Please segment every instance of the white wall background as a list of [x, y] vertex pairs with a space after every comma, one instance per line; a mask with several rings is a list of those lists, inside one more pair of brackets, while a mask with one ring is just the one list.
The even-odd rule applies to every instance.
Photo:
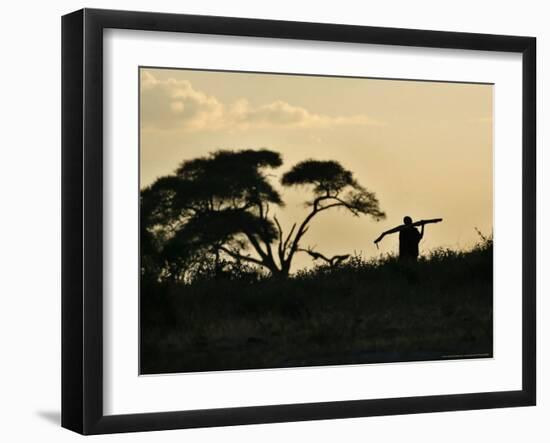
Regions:
[[[59, 427], [60, 397], [60, 15], [84, 7], [127, 9], [309, 21], [537, 36], [538, 40], [538, 61], [539, 187], [539, 226], [543, 228], [550, 218], [548, 202], [543, 203], [543, 197], [549, 194], [549, 181], [543, 177], [543, 170], [550, 170], [549, 157], [543, 154], [544, 136], [550, 113], [544, 106], [550, 103], [550, 93], [543, 80], [550, 77], [550, 30], [545, 2], [533, 0], [513, 1], [475, 1], [445, 2], [434, 0], [361, 2], [350, 0], [334, 2], [279, 0], [270, 2], [239, 0], [204, 0], [192, 2], [121, 0], [83, 2], [55, 0], [48, 2], [6, 2], [2, 7], [0, 87], [0, 198], [1, 206], [0, 227], [0, 439], [9, 442], [76, 441], [84, 438]], [[545, 375], [550, 373], [549, 326], [545, 319], [549, 303], [543, 298], [550, 286], [550, 276], [543, 275], [550, 259], [550, 235], [539, 228], [539, 406], [524, 408], [355, 419], [134, 434], [96, 437], [94, 441], [113, 440], [147, 442], [181, 441], [204, 442], [354, 441], [402, 441], [443, 442], [483, 441], [506, 442], [547, 442], [550, 436], [550, 386]]]

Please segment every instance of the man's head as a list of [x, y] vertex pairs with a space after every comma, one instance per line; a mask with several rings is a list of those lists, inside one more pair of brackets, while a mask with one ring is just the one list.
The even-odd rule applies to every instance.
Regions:
[[412, 218], [409, 216], [405, 216], [403, 220], [404, 224], [409, 225], [407, 224], [412, 224]]

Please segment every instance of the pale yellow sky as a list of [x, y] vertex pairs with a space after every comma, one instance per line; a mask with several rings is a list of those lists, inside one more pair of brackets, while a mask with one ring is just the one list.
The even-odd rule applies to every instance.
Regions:
[[[147, 186], [159, 177], [173, 172], [182, 161], [205, 155], [219, 149], [251, 149], [264, 147], [282, 153], [283, 166], [270, 172], [273, 183], [281, 189], [286, 208], [272, 208], [287, 231], [294, 221], [301, 221], [308, 210], [302, 205], [311, 195], [303, 190], [285, 190], [278, 185], [279, 176], [303, 159], [336, 160], [353, 172], [358, 182], [377, 195], [388, 218], [379, 222], [366, 217], [356, 217], [338, 210], [318, 214], [302, 242], [301, 247], [313, 246], [325, 255], [357, 252], [367, 257], [397, 250], [398, 240], [396, 235], [385, 237], [376, 250], [373, 240], [383, 231], [400, 224], [404, 215], [417, 219], [443, 217], [443, 223], [428, 226], [420, 247], [423, 253], [438, 247], [467, 248], [480, 239], [474, 228], [491, 235], [493, 227], [493, 85], [474, 84], [218, 72], [143, 68], [141, 72], [141, 187]], [[305, 254], [297, 254], [292, 271], [311, 264], [311, 259]]]

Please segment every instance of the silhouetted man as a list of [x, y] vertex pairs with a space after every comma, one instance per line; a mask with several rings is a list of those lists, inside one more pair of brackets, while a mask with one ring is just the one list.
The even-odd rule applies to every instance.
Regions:
[[399, 231], [399, 258], [402, 259], [416, 260], [419, 254], [419, 243], [424, 234], [424, 224], [421, 225], [421, 230], [420, 232], [413, 226], [411, 217], [405, 216], [403, 220], [405, 227]]
[[[405, 216], [403, 220], [404, 224], [391, 229], [382, 233], [374, 242], [378, 247], [378, 244], [383, 238], [386, 235], [399, 232], [399, 238], [400, 242], [399, 247], [399, 258], [403, 260], [417, 260], [419, 253], [419, 243], [424, 234], [424, 225], [434, 223], [438, 223], [442, 221], [442, 218], [423, 220], [418, 221], [413, 223], [411, 217]], [[421, 232], [418, 231], [415, 226], [421, 226]]]

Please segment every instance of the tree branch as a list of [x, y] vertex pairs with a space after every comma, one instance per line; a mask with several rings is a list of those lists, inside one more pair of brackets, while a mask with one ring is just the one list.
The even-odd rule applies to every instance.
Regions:
[[262, 259], [266, 260], [268, 259], [268, 255], [261, 247], [254, 235], [249, 232], [244, 232], [249, 241], [256, 251], [261, 257]]
[[304, 252], [308, 254], [315, 260], [321, 259], [327, 262], [328, 263], [330, 263], [330, 259], [328, 258], [322, 254], [313, 250], [312, 248], [308, 247], [307, 249], [299, 248], [296, 250], [299, 251]]
[[[321, 212], [334, 207], [345, 207], [355, 215], [359, 215], [359, 211], [344, 200], [341, 199], [336, 196], [332, 195], [331, 196], [327, 190], [327, 193], [314, 199], [311, 212], [308, 214], [299, 227], [290, 247], [290, 249], [286, 259], [282, 265], [289, 267], [293, 255], [298, 249], [300, 240], [305, 234], [309, 228], [308, 224], [314, 216]], [[331, 203], [324, 206], [320, 206], [320, 203], [327, 200], [335, 200], [337, 203]]]
[[312, 218], [320, 211], [314, 207], [310, 213], [306, 217], [301, 224], [298, 229], [290, 247], [289, 252], [285, 261], [285, 266], [290, 266], [290, 262], [299, 245], [299, 242], [303, 236], [307, 231], [309, 229], [307, 225]]
[[297, 251], [305, 252], [311, 256], [315, 260], [321, 259], [328, 263], [332, 267], [336, 266], [348, 258], [349, 258], [350, 254], [338, 255], [329, 258], [322, 254], [313, 250], [312, 248], [302, 249], [304, 248], [298, 248]]
[[243, 260], [251, 262], [261, 266], [266, 266], [263, 262], [259, 260], [252, 257], [242, 255], [236, 252], [230, 250], [223, 246], [221, 246], [218, 248], [232, 257], [238, 260]]
[[332, 203], [325, 206], [318, 206], [319, 211], [327, 209], [334, 207], [341, 206], [345, 207], [356, 216], [360, 214], [359, 213], [358, 209], [348, 202], [339, 198], [336, 196], [325, 196], [320, 198], [319, 197], [319, 202], [325, 200], [334, 200], [338, 203]]
[[286, 251], [289, 242], [296, 227], [296, 223], [294, 223], [287, 237], [284, 242], [283, 247], [283, 251]]
[[[265, 257], [261, 254], [263, 259], [269, 261], [271, 265], [275, 265], [271, 244], [268, 239], [269, 239], [269, 235], [266, 225], [263, 225], [262, 230], [262, 235], [259, 236], [261, 241], [262, 241], [266, 248]], [[259, 209], [259, 214], [261, 219], [267, 222], [269, 211], [269, 203], [266, 203], [265, 208], [265, 213], [264, 211], [264, 207], [261, 201], [258, 203]]]
[[283, 237], [283, 233], [282, 228], [279, 221], [276, 216], [273, 216], [278, 232], [278, 254], [280, 262], [283, 263], [284, 259]]

